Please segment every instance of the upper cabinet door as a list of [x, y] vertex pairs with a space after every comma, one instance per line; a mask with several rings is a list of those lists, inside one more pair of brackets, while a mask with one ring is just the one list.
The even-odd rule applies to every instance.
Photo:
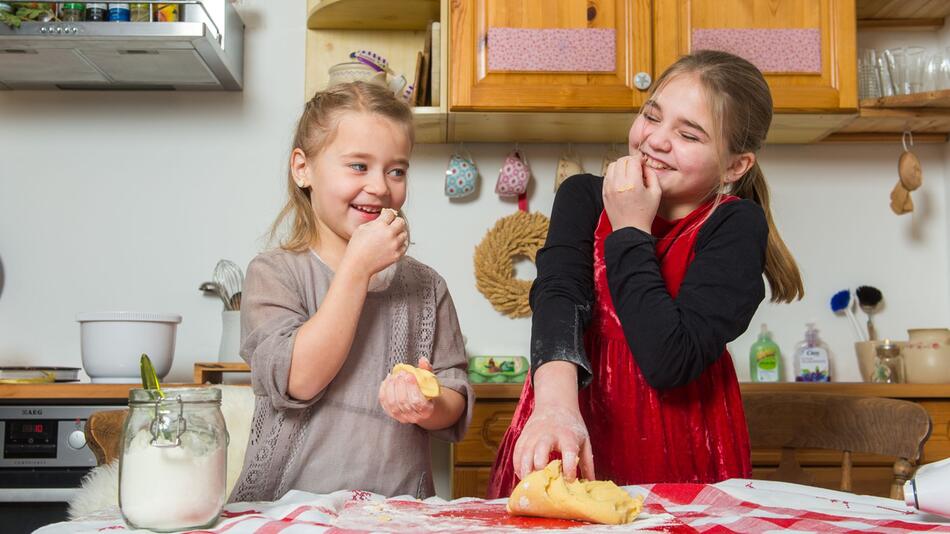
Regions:
[[776, 112], [845, 111], [857, 108], [856, 69], [856, 25], [855, 0], [656, 0], [656, 57], [658, 74], [681, 55], [697, 49], [710, 48], [730, 51], [750, 60], [763, 71], [772, 91]]
[[491, 110], [566, 110], [631, 111], [645, 101], [646, 91], [636, 88], [635, 80], [640, 84], [654, 77], [651, 0], [450, 0], [450, 111]]

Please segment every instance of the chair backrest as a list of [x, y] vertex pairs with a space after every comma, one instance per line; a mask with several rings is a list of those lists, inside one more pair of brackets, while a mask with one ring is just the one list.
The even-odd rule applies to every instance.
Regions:
[[851, 491], [851, 452], [869, 453], [896, 457], [891, 492], [891, 498], [902, 498], [903, 483], [912, 475], [914, 463], [920, 458], [924, 444], [930, 435], [932, 424], [928, 412], [916, 403], [895, 399], [812, 393], [768, 393], [753, 392], [742, 395], [752, 448], [757, 449], [783, 449], [779, 469], [773, 474], [772, 479], [809, 484], [814, 481], [813, 476], [805, 472], [798, 463], [794, 450], [803, 448], [838, 450], [843, 452], [841, 490]]
[[121, 451], [121, 439], [126, 418], [128, 414], [128, 409], [95, 412], [88, 417], [84, 432], [87, 444], [95, 456], [99, 465], [109, 464], [118, 457]]

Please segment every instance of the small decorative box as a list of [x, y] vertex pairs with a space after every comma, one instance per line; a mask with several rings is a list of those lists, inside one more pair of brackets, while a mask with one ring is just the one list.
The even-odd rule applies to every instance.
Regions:
[[474, 356], [469, 358], [468, 375], [470, 382], [475, 383], [523, 383], [529, 368], [528, 359], [522, 356]]

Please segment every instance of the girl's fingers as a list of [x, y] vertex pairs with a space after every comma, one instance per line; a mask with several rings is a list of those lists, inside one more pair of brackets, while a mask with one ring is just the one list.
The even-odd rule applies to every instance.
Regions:
[[564, 477], [567, 482], [572, 482], [576, 477], [578, 462], [578, 452], [579, 448], [577, 444], [573, 443], [572, 436], [562, 436], [559, 440], [558, 449], [560, 450], [562, 458], [562, 470]]
[[407, 390], [404, 377], [408, 373], [400, 373], [395, 381], [396, 404], [401, 415], [406, 415], [411, 412], [408, 401], [409, 391]]
[[531, 472], [542, 469], [549, 463], [552, 449], [553, 451], [554, 445], [553, 440], [547, 436], [543, 436], [535, 445], [532, 457], [532, 467], [525, 476]]
[[393, 230], [399, 232], [405, 230], [406, 226], [406, 220], [401, 217], [395, 217], [390, 225]]
[[418, 368], [426, 370], [432, 372], [433, 368], [428, 358], [422, 356], [418, 361]]
[[581, 473], [581, 477], [590, 480], [596, 480], [595, 476], [594, 463], [591, 443], [588, 436], [581, 447], [580, 454], [580, 463], [579, 465]]
[[391, 381], [387, 378], [381, 385], [379, 395], [380, 403], [386, 413], [391, 416], [395, 416], [394, 408], [392, 404]]
[[524, 432], [519, 437], [519, 438], [516, 442], [512, 457], [512, 466], [515, 473], [518, 478], [523, 478], [522, 474], [524, 466], [524, 451], [527, 445], [528, 437]]

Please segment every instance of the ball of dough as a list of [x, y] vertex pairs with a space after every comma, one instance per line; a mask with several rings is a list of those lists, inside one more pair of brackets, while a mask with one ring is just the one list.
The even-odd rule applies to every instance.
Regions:
[[396, 364], [390, 374], [392, 377], [401, 372], [408, 372], [414, 376], [422, 394], [428, 399], [432, 399], [438, 397], [440, 393], [440, 385], [435, 375], [430, 371], [405, 364]]
[[512, 515], [519, 515], [584, 521], [605, 524], [624, 524], [633, 521], [639, 514], [642, 508], [643, 500], [642, 496], [633, 497], [611, 481], [592, 481], [578, 480], [568, 483], [564, 480], [560, 460], [553, 460], [544, 469], [536, 471], [525, 477], [512, 492], [507, 504], [507, 510]]

